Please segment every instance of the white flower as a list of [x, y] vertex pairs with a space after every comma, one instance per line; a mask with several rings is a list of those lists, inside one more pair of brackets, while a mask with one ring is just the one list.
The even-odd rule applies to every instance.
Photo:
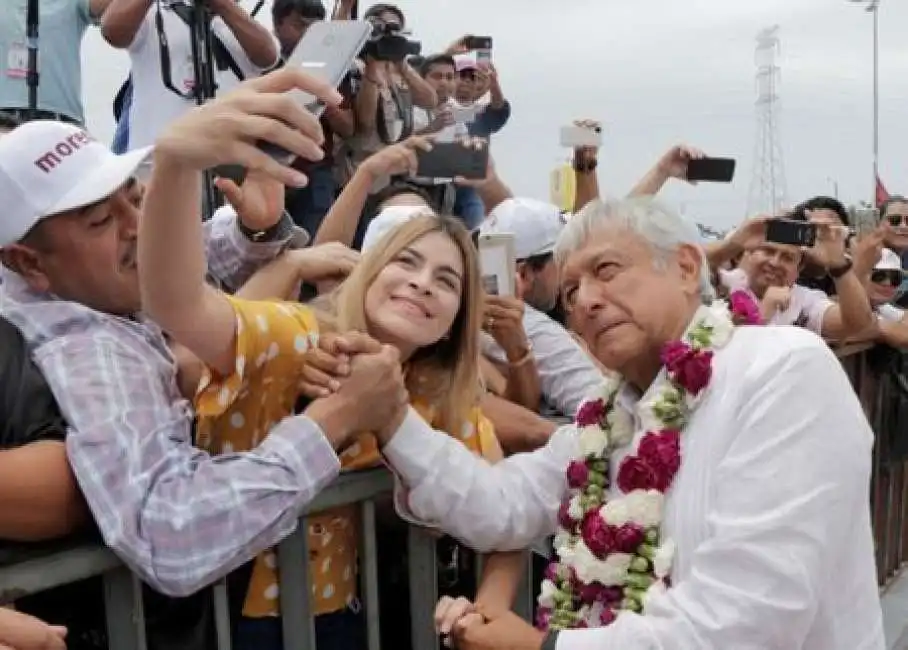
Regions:
[[653, 569], [655, 576], [661, 579], [666, 578], [670, 574], [676, 549], [676, 543], [671, 539], [665, 539], [657, 550], [653, 558]]
[[580, 428], [579, 442], [581, 454], [585, 457], [590, 456], [595, 456], [602, 457], [608, 445], [608, 437], [604, 430], [598, 425], [591, 425]]
[[539, 606], [547, 608], [554, 608], [555, 602], [554, 597], [558, 592], [557, 586], [550, 579], [544, 579], [541, 584], [540, 593], [537, 599]]
[[611, 526], [619, 527], [631, 520], [631, 513], [628, 507], [626, 500], [622, 498], [617, 498], [609, 501], [601, 507], [599, 512], [604, 521]]
[[590, 605], [583, 620], [586, 622], [589, 628], [594, 628], [601, 627], [602, 623], [601, 620], [601, 615], [604, 609], [604, 605], [600, 602], [596, 601]]
[[571, 533], [566, 530], [559, 528], [555, 535], [553, 539], [553, 547], [557, 553], [559, 549], [567, 547], [570, 543], [571, 539]]
[[665, 594], [667, 590], [665, 584], [661, 581], [654, 582], [647, 590], [644, 594], [642, 603], [644, 615], [646, 614], [649, 606], [653, 599], [657, 599], [664, 594]]
[[583, 518], [583, 510], [581, 504], [580, 494], [575, 494], [570, 500], [568, 506], [568, 513], [572, 520], [578, 521]]
[[622, 447], [628, 444], [633, 440], [634, 434], [634, 422], [630, 413], [623, 409], [616, 406], [608, 414], [606, 419], [610, 430], [610, 435], [611, 443], [613, 448]]
[[734, 326], [728, 306], [724, 301], [714, 301], [712, 305], [698, 311], [694, 321], [696, 323], [711, 328], [710, 347], [715, 348], [721, 348], [727, 343], [733, 332]]
[[603, 382], [596, 390], [591, 397], [591, 399], [601, 399], [606, 403], [617, 393], [621, 386], [622, 380], [621, 376], [613, 373], [603, 374]]
[[606, 586], [618, 586], [623, 585], [633, 556], [625, 553], [612, 553], [604, 561], [597, 558], [580, 539], [568, 554], [569, 558], [563, 558], [566, 563], [573, 568], [579, 580], [585, 584], [589, 584], [595, 581]]
[[[591, 614], [591, 607], [585, 604], [580, 607], [577, 611], [577, 615], [579, 620], [584, 621], [589, 625], [589, 621]], [[599, 627], [597, 626], [589, 626], [592, 627]]]
[[656, 490], [634, 490], [621, 498], [627, 509], [629, 520], [645, 528], [655, 527], [661, 524], [663, 513], [664, 495]]

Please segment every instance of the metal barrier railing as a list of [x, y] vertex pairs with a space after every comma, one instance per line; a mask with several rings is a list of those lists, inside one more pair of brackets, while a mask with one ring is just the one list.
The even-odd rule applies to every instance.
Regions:
[[[369, 650], [380, 650], [378, 565], [375, 520], [375, 500], [390, 494], [393, 484], [392, 475], [382, 468], [345, 474], [315, 499], [305, 510], [296, 531], [279, 545], [280, 606], [285, 647], [289, 650], [316, 649], [314, 617], [305, 613], [311, 611], [309, 577], [307, 515], [343, 505], [360, 504], [362, 597]], [[145, 650], [147, 646], [141, 582], [105, 547], [98, 545], [38, 551], [30, 550], [0, 553], [0, 603], [9, 604], [22, 597], [96, 576], [103, 577], [105, 608], [110, 648], [118, 650]], [[433, 620], [434, 606], [437, 600], [436, 536], [424, 530], [410, 526], [407, 547], [412, 649], [436, 648]], [[214, 614], [218, 650], [229, 650], [231, 646], [229, 611], [226, 582], [222, 581], [213, 586]], [[516, 611], [528, 619], [532, 614], [533, 595], [528, 567], [515, 606]], [[534, 552], [547, 554], [541, 544]]]
[[[836, 351], [876, 433], [871, 499], [879, 581], [883, 588], [896, 577], [908, 559], [908, 435], [902, 433], [908, 426], [908, 378], [908, 365], [899, 353], [865, 345], [840, 347]], [[369, 650], [380, 649], [379, 592], [375, 502], [392, 491], [393, 479], [385, 469], [378, 469], [345, 474], [307, 506], [296, 531], [279, 545], [280, 604], [285, 648], [289, 650], [316, 649], [314, 621], [311, 615], [308, 563], [307, 515], [338, 506], [360, 504], [362, 594]], [[99, 575], [103, 577], [109, 647], [118, 650], [145, 650], [147, 646], [141, 582], [107, 548], [96, 544], [64, 549], [16, 552], [0, 551], [0, 604], [10, 603], [22, 597]], [[413, 650], [437, 647], [433, 626], [433, 612], [438, 593], [436, 551], [436, 536], [412, 526], [406, 535], [410, 596], [410, 632]], [[226, 582], [213, 585], [215, 625], [219, 650], [230, 650], [230, 626]], [[514, 607], [517, 613], [528, 619], [532, 616], [534, 596], [529, 563]], [[548, 553], [541, 545], [534, 551], [544, 555]]]

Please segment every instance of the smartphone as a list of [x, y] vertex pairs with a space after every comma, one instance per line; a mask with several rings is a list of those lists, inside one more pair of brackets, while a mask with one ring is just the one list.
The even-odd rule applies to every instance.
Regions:
[[766, 241], [773, 243], [810, 247], [815, 244], [817, 235], [817, 225], [811, 222], [779, 218], [768, 221], [766, 229]]
[[224, 178], [232, 180], [237, 186], [242, 185], [245, 180], [248, 170], [241, 165], [229, 164], [217, 166], [213, 170], [213, 175], [217, 178]]
[[879, 210], [871, 208], [858, 208], [853, 210], [852, 218], [852, 222], [854, 226], [854, 231], [856, 235], [861, 236], [868, 234], [876, 230], [879, 224], [880, 218]]
[[567, 126], [561, 128], [560, 142], [561, 146], [567, 148], [590, 147], [600, 147], [602, 144], [602, 137], [601, 128], [589, 128], [578, 126]]
[[732, 181], [735, 173], [736, 163], [735, 159], [725, 158], [701, 158], [699, 159], [691, 159], [688, 163], [687, 176], [687, 180], [701, 182], [713, 182], [728, 183]]
[[468, 50], [475, 52], [476, 63], [479, 68], [487, 68], [491, 65], [493, 41], [492, 37], [486, 36], [467, 36], [464, 40], [464, 47]]
[[515, 281], [516, 265], [514, 235], [510, 233], [496, 233], [494, 234], [478, 234], [478, 241], [479, 263], [483, 288], [486, 294], [491, 295], [513, 297], [516, 292]]
[[[285, 63], [285, 66], [301, 68], [310, 75], [335, 87], [339, 86], [372, 33], [372, 23], [365, 21], [319, 21], [310, 25]], [[314, 96], [302, 90], [292, 90], [287, 93], [315, 116], [320, 117], [325, 108], [324, 104]], [[270, 143], [262, 142], [258, 146], [275, 159], [291, 161], [294, 155]]]
[[443, 179], [451, 179], [461, 177], [468, 179], [479, 180], [486, 178], [489, 159], [489, 147], [485, 144], [479, 149], [472, 146], [466, 146], [460, 142], [435, 142], [431, 151], [417, 150], [417, 176], [422, 178]]

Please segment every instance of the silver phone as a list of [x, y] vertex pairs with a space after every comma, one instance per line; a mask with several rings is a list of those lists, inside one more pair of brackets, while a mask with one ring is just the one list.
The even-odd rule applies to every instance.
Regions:
[[[285, 63], [285, 67], [296, 67], [301, 68], [310, 75], [337, 88], [350, 71], [351, 67], [372, 33], [372, 24], [366, 21], [319, 21], [310, 25]], [[309, 93], [295, 88], [287, 93], [316, 117], [320, 117], [325, 108], [325, 104]], [[292, 159], [292, 154], [270, 143], [261, 143], [260, 148], [273, 157], [280, 159]]]
[[491, 233], [489, 234], [479, 234], [477, 243], [483, 288], [486, 294], [491, 295], [512, 297], [516, 295], [515, 279], [516, 265], [514, 233]]

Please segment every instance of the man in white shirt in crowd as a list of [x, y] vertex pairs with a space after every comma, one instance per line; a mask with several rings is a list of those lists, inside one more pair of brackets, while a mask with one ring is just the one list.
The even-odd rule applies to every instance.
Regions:
[[58, 0], [38, 2], [39, 12], [39, 25], [38, 62], [40, 75], [35, 112], [29, 111], [28, 83], [27, 0], [4, 0], [0, 5], [0, 109], [23, 121], [34, 119], [56, 120], [80, 124], [84, 122], [81, 75], [81, 43], [88, 26], [96, 22], [104, 12], [111, 0]]
[[[480, 226], [480, 236], [501, 233], [513, 233], [516, 262], [517, 297], [524, 301], [523, 327], [535, 358], [542, 395], [545, 405], [564, 415], [573, 416], [578, 406], [602, 381], [602, 374], [590, 358], [565, 328], [545, 314], [555, 307], [559, 293], [557, 270], [554, 263], [554, 250], [558, 237], [565, 226], [565, 218], [557, 206], [532, 199], [510, 198], [498, 204]], [[509, 359], [502, 348], [491, 335], [482, 338], [482, 353], [498, 364], [507, 367]], [[487, 321], [484, 326], [494, 332], [495, 324]]]
[[[865, 289], [859, 276], [863, 271], [855, 269], [853, 261], [846, 251], [846, 228], [826, 223], [817, 224], [817, 240], [810, 252], [813, 262], [825, 268], [835, 287], [838, 301], [833, 301], [823, 292], [796, 284], [806, 254], [797, 246], [766, 241], [765, 234], [767, 218], [756, 218], [748, 221], [724, 240], [709, 247], [709, 260], [713, 266], [719, 268], [720, 281], [730, 291], [745, 290], [760, 301], [765, 320], [772, 325], [796, 325], [804, 327], [829, 340], [841, 340], [859, 334], [874, 323]], [[729, 271], [720, 268], [722, 262], [739, 257], [738, 268]]]
[[[166, 126], [196, 104], [196, 84], [190, 23], [193, 15], [192, 0], [112, 0], [102, 19], [102, 35], [114, 47], [128, 50], [131, 64], [132, 95], [128, 107], [125, 150], [130, 151], [151, 145]], [[259, 24], [234, 0], [208, 0], [204, 3], [212, 16], [211, 25], [214, 77], [217, 95], [235, 88], [243, 79], [257, 76], [278, 63], [278, 48], [274, 38], [265, 27]]]
[[[682, 429], [683, 458], [656, 514], [661, 538], [675, 542], [669, 588], [648, 596], [640, 614], [621, 602], [619, 615], [606, 627], [542, 633], [502, 607], [469, 614], [453, 627], [457, 647], [463, 650], [729, 650], [784, 648], [788, 650], [881, 650], [885, 647], [876, 577], [868, 498], [873, 433], [839, 362], [820, 338], [797, 327], [731, 327], [725, 315], [726, 345], [712, 348], [711, 373]], [[655, 412], [656, 394], [667, 381], [661, 358], [665, 345], [682, 337], [705, 314], [718, 313], [704, 306], [712, 297], [709, 274], [696, 231], [676, 214], [647, 198], [594, 206], [571, 218], [556, 251], [565, 297], [597, 358], [624, 378], [614, 403], [633, 421], [631, 447], [643, 437]], [[480, 551], [519, 549], [554, 531], [561, 501], [568, 495], [567, 465], [586, 454], [579, 427], [563, 427], [543, 449], [490, 465], [470, 454], [455, 441], [407, 413], [394, 433], [382, 432], [383, 453], [409, 492], [402, 502], [417, 518], [436, 525]], [[605, 463], [611, 477], [629, 450], [619, 446]], [[627, 502], [625, 493], [612, 486], [607, 500]], [[441, 624], [451, 628], [445, 612]]]

